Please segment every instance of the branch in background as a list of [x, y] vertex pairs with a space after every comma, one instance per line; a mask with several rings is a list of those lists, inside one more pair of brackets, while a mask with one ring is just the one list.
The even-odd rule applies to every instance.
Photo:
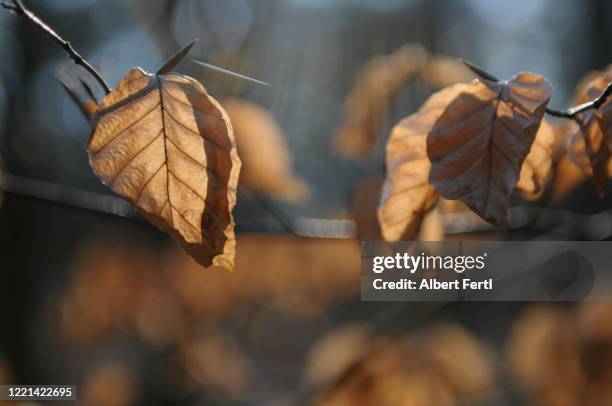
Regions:
[[12, 4], [1, 2], [2, 7], [15, 13], [25, 18], [39, 28], [66, 51], [76, 64], [80, 65], [88, 71], [96, 80], [104, 90], [106, 94], [110, 93], [110, 89], [99, 72], [80, 55], [72, 46], [69, 42], [65, 40], [31, 11], [24, 6], [21, 0], [12, 0]]
[[281, 209], [272, 202], [265, 196], [249, 187], [241, 183], [240, 188], [241, 191], [246, 193], [257, 200], [257, 201], [261, 206], [267, 212], [275, 219], [285, 232], [292, 234], [294, 233], [293, 220]]
[[[558, 110], [546, 108], [545, 112], [551, 116], [573, 119], [579, 114], [592, 109], [597, 109], [603, 105], [612, 92], [612, 82], [610, 82], [598, 97], [591, 101], [565, 110]], [[501, 81], [488, 72], [466, 60], [460, 60], [478, 76], [489, 81], [499, 82]]]
[[120, 198], [110, 195], [83, 190], [67, 186], [29, 178], [3, 173], [0, 179], [0, 188], [9, 193], [41, 199], [74, 207], [91, 210], [103, 213], [112, 214], [122, 217], [133, 217], [135, 213], [131, 205], [126, 201]]
[[[576, 239], [589, 240], [601, 240], [612, 237], [612, 211], [606, 210], [590, 215], [582, 214], [560, 209], [550, 209], [526, 206], [518, 206], [510, 209], [509, 229], [530, 228], [546, 232], [563, 234]], [[41, 199], [74, 207], [130, 218], [135, 218], [135, 212], [130, 204], [121, 198], [106, 194], [93, 192], [48, 182], [4, 173], [0, 179], [0, 188], [9, 193]], [[256, 193], [251, 192], [252, 196], [259, 200], [262, 205], [282, 226], [286, 232], [312, 238], [339, 238], [352, 239], [356, 235], [350, 220], [298, 218], [294, 221], [271, 201]], [[451, 213], [443, 215], [447, 235], [491, 231], [499, 231], [472, 212]]]

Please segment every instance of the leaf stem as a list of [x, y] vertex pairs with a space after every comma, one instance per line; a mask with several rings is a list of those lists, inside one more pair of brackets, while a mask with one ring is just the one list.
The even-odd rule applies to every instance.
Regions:
[[12, 4], [4, 2], [0, 3], [2, 7], [23, 17], [39, 28], [66, 51], [76, 64], [80, 65], [88, 71], [93, 76], [103, 89], [106, 94], [110, 93], [110, 89], [99, 72], [90, 64], [74, 49], [70, 43], [64, 39], [30, 10], [24, 6], [21, 0], [12, 0]]

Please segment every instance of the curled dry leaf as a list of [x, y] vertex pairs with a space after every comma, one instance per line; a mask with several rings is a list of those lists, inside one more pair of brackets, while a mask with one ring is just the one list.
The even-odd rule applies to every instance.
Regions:
[[117, 87], [100, 102], [94, 118], [94, 127], [88, 148], [91, 164], [97, 176], [115, 192], [126, 198], [154, 225], [167, 232], [195, 259], [204, 266], [217, 265], [233, 270], [235, 247], [234, 224], [231, 212], [236, 202], [236, 190], [241, 163], [237, 154], [232, 127], [224, 110], [195, 79], [176, 74], [152, 75], [134, 67], [121, 81]]
[[[598, 109], [588, 111], [582, 114], [577, 123], [573, 123], [568, 148], [568, 156], [583, 172], [587, 176], [592, 178], [600, 195], [604, 194], [611, 149], [612, 151], [612, 104], [609, 99]], [[582, 81], [587, 88], [586, 93], [581, 86], [577, 91], [577, 99], [582, 100], [582, 93], [586, 94], [587, 101], [596, 99], [599, 95], [612, 80], [612, 69], [596, 74], [590, 73]]]
[[281, 198], [294, 203], [302, 202], [309, 194], [309, 190], [306, 184], [295, 176], [292, 169], [292, 158], [281, 129], [274, 118], [267, 110], [254, 104], [238, 99], [223, 99], [223, 105], [231, 120], [236, 136], [237, 147], [243, 164], [240, 181], [251, 188], [277, 198]]
[[334, 142], [339, 152], [349, 156], [360, 156], [372, 152], [376, 144], [377, 136], [387, 116], [391, 102], [394, 96], [410, 78], [421, 70], [427, 58], [427, 53], [421, 46], [410, 44], [398, 49], [389, 55], [376, 57], [370, 60], [360, 72], [350, 93], [345, 102], [343, 123], [336, 133]]
[[429, 183], [429, 174], [431, 165], [426, 150], [426, 139], [432, 128], [433, 124], [443, 112], [446, 105], [446, 100], [460, 94], [465, 85], [459, 84], [447, 88], [433, 95], [421, 108], [418, 112], [409, 116], [396, 125], [391, 134], [386, 150], [386, 162], [387, 174], [383, 188], [378, 214], [379, 221], [384, 239], [390, 241], [415, 239], [418, 235], [421, 223], [426, 213], [434, 207], [438, 200], [438, 194], [434, 187]]
[[448, 92], [444, 97], [440, 97], [440, 92], [434, 95], [442, 106], [443, 112], [431, 122], [432, 128], [427, 138], [427, 152], [431, 160], [430, 180], [443, 197], [462, 201], [485, 220], [497, 226], [506, 227], [509, 196], [518, 180], [521, 166], [531, 147], [552, 91], [550, 84], [540, 75], [523, 72], [509, 80], [498, 82], [486, 79], [477, 79], [468, 84], [462, 85], [461, 92]]
[[418, 240], [423, 241], [443, 241], [445, 236], [444, 218], [438, 203], [438, 205], [436, 205], [424, 215], [419, 229]]
[[545, 185], [550, 179], [552, 174], [551, 170], [552, 166], [552, 155], [555, 139], [555, 135], [552, 127], [546, 120], [542, 120], [542, 122], [529, 152], [521, 168], [520, 175], [516, 188], [526, 200], [536, 200], [542, 195]]
[[581, 169], [574, 164], [567, 155], [563, 155], [559, 159], [555, 166], [553, 182], [552, 181], [550, 196], [552, 202], [559, 202], [566, 198], [577, 186], [587, 179]]
[[441, 88], [459, 83], [470, 82], [477, 76], [460, 60], [456, 58], [442, 56], [430, 55], [427, 60], [420, 73], [422, 80], [436, 88]]
[[[588, 94], [588, 90], [597, 82], [600, 81], [606, 77], [609, 79], [612, 74], [612, 65], [608, 65], [605, 69], [601, 70], [593, 70], [584, 75], [578, 83], [575, 88], [574, 97], [572, 105], [579, 105], [590, 101], [591, 99]], [[601, 88], [605, 87], [605, 82]]]
[[569, 140], [568, 149], [568, 156], [573, 163], [580, 168], [585, 175], [592, 178], [598, 192], [602, 196], [605, 190], [605, 186], [607, 181], [607, 169], [610, 156], [610, 151], [605, 141], [604, 135], [594, 112], [589, 111], [584, 114], [580, 123], [575, 125]]

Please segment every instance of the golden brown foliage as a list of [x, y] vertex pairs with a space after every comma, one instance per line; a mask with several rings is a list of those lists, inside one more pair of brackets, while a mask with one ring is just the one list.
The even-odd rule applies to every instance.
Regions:
[[202, 272], [201, 267], [178, 250], [170, 249], [162, 255], [146, 246], [127, 242], [117, 236], [86, 243], [73, 266], [73, 277], [59, 305], [60, 324], [63, 334], [72, 345], [86, 346], [103, 336], [121, 331], [132, 331], [148, 343], [161, 347], [180, 340], [191, 319], [214, 322], [239, 314], [259, 302], [287, 310], [287, 302], [312, 303], [322, 305], [334, 301], [357, 297], [359, 290], [359, 246], [355, 241], [314, 239], [286, 236], [244, 234], [238, 236], [239, 245], [235, 264], [241, 275], [225, 272], [220, 267], [211, 267], [208, 272]]
[[343, 123], [337, 131], [334, 140], [336, 147], [341, 153], [351, 156], [359, 156], [371, 152], [376, 145], [377, 135], [386, 119], [393, 97], [405, 84], [410, 78], [421, 70], [426, 60], [427, 53], [421, 46], [410, 44], [397, 49], [389, 55], [372, 58], [360, 72], [350, 93], [345, 102]]
[[431, 55], [420, 45], [408, 44], [385, 56], [378, 56], [371, 59], [360, 72], [350, 93], [345, 102], [343, 121], [334, 138], [334, 142], [338, 150], [342, 153], [349, 156], [359, 156], [372, 152], [376, 144], [378, 136], [389, 114], [395, 95], [413, 78], [419, 78], [422, 82], [435, 88], [440, 88], [461, 82], [471, 81], [475, 76], [459, 59], [442, 56]]
[[430, 162], [426, 150], [426, 138], [431, 129], [432, 124], [442, 112], [439, 101], [444, 100], [451, 93], [455, 94], [460, 91], [460, 87], [452, 87], [442, 91], [425, 103], [418, 112], [402, 120], [393, 130], [386, 149], [386, 156], [387, 176], [384, 183], [378, 215], [383, 237], [390, 242], [405, 239], [414, 239], [418, 234], [421, 222], [426, 213], [434, 207], [438, 199], [438, 194], [429, 181]]
[[612, 321], [610, 317], [612, 309], [610, 303], [602, 302], [591, 302], [569, 308], [549, 305], [532, 307], [518, 319], [508, 341], [507, 356], [510, 371], [516, 383], [527, 395], [529, 403], [544, 406], [569, 405], [583, 405], [590, 406], [606, 404], [612, 397]]
[[526, 200], [537, 200], [542, 194], [546, 185], [552, 176], [552, 155], [555, 139], [555, 135], [552, 127], [546, 120], [542, 120], [542, 122], [529, 152], [521, 168], [519, 180], [516, 185], [516, 188]]
[[217, 265], [232, 269], [235, 252], [234, 224], [231, 212], [236, 202], [236, 190], [240, 166], [231, 125], [225, 112], [196, 80], [179, 74], [151, 75], [135, 67], [122, 79], [117, 88], [104, 98], [97, 109], [94, 128], [89, 145], [90, 161], [96, 175], [115, 192], [128, 199], [151, 223], [170, 234], [195, 259], [204, 266]]
[[231, 120], [235, 132], [238, 151], [243, 164], [241, 172], [240, 183], [248, 186], [254, 190], [295, 203], [301, 202], [308, 196], [309, 192], [307, 185], [293, 174], [292, 158], [282, 131], [273, 116], [264, 108], [243, 100], [235, 99], [225, 99], [222, 104]]
[[336, 328], [324, 336], [313, 345], [309, 352], [308, 361], [305, 370], [306, 380], [312, 385], [318, 387], [328, 385], [361, 357], [368, 348], [370, 329], [367, 324], [359, 324], [355, 323], [346, 325]]
[[348, 367], [331, 388], [319, 397], [317, 404], [326, 406], [355, 405], [404, 405], [409, 406], [442, 405], [456, 405], [463, 401], [482, 401], [490, 394], [493, 387], [494, 371], [491, 356], [474, 337], [458, 325], [442, 324], [433, 327], [420, 335], [397, 338], [384, 338], [376, 340], [359, 360]]
[[[587, 176], [591, 177], [600, 195], [604, 193], [608, 177], [607, 173], [612, 145], [612, 104], [609, 100], [598, 109], [585, 112], [579, 118], [579, 123], [573, 123], [568, 150], [568, 156], [583, 172]], [[612, 80], [612, 69], [598, 74], [590, 73], [581, 83], [588, 90], [584, 91], [581, 86], [578, 90], [577, 99], [582, 100], [583, 92], [587, 100], [594, 100]]]
[[[107, 362], [93, 368], [85, 378], [85, 382], [79, 396], [81, 404], [89, 406], [115, 405], [116, 406], [129, 406], [136, 403], [137, 391], [135, 379], [131, 371], [123, 365], [117, 363]], [[114, 390], [107, 390], [110, 386]]]
[[550, 84], [542, 76], [532, 73], [520, 73], [507, 82], [496, 82], [485, 79], [478, 79], [466, 85], [461, 85], [460, 91], [448, 92], [443, 96], [435, 95], [437, 108], [444, 111], [439, 113], [427, 138], [427, 151], [431, 161], [430, 180], [444, 198], [461, 200], [485, 220], [502, 227], [507, 227], [508, 198], [518, 180], [521, 166], [531, 147], [552, 91]]
[[463, 62], [456, 58], [434, 55], [430, 54], [420, 73], [421, 79], [427, 83], [438, 89], [458, 83], [469, 82], [475, 78], [475, 75]]

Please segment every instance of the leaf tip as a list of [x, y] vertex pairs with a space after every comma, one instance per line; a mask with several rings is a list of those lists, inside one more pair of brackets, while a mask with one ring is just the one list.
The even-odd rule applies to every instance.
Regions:
[[180, 63], [193, 47], [199, 40], [195, 38], [193, 41], [183, 47], [171, 56], [155, 73], [159, 75], [162, 74], [166, 74], [170, 72], [174, 67]]
[[475, 74], [479, 77], [483, 79], [495, 82], [501, 82], [501, 80], [496, 77], [482, 68], [476, 65], [465, 59], [461, 58], [458, 59], [465, 65]]

